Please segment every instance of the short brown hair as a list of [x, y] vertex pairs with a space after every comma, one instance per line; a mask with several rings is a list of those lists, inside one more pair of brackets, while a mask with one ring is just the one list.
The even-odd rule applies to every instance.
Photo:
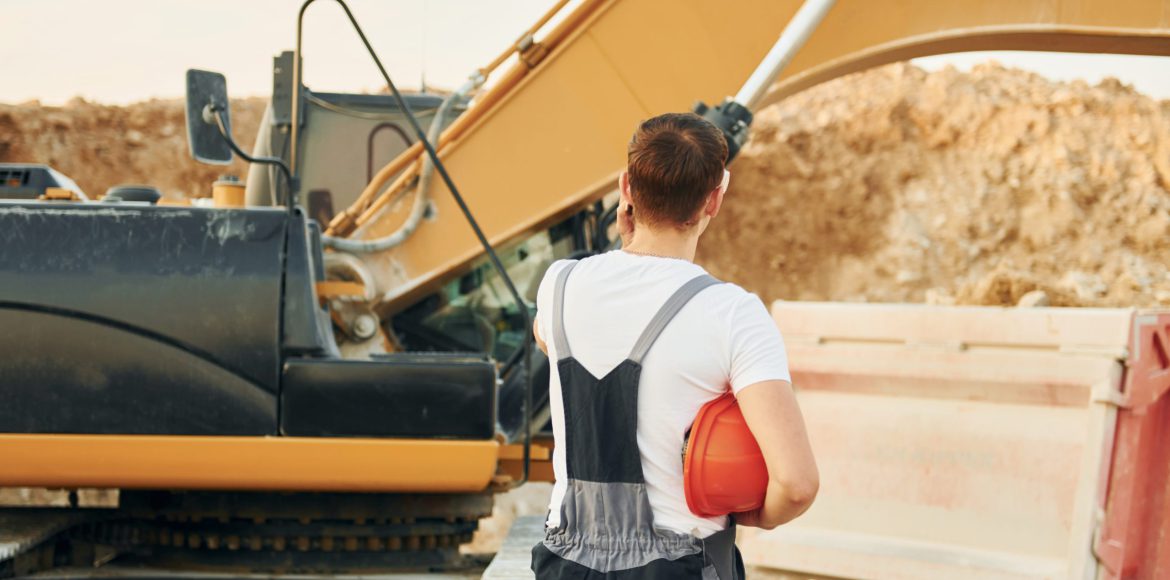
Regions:
[[639, 220], [654, 225], [686, 226], [693, 221], [705, 202], [708, 194], [720, 185], [728, 153], [728, 146], [721, 131], [705, 119], [692, 113], [668, 113], [645, 120], [635, 132], [628, 146], [628, 171], [631, 190]]

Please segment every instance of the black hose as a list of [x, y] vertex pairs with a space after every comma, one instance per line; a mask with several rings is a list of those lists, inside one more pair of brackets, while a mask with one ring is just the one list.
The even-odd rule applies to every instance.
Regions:
[[296, 201], [296, 192], [295, 182], [290, 170], [284, 160], [278, 157], [252, 156], [244, 152], [235, 141], [227, 127], [225, 119], [227, 113], [225, 108], [209, 103], [208, 107], [224, 140], [233, 152], [249, 163], [257, 163], [277, 166], [284, 176], [288, 190], [288, 198], [287, 203], [290, 216], [295, 213]]
[[[415, 133], [476, 236], [518, 307], [524, 324], [523, 360], [526, 384], [523, 411], [524, 423], [523, 476], [516, 486], [526, 483], [529, 477], [531, 453], [531, 433], [532, 379], [530, 354], [533, 344], [531, 316], [525, 303], [508, 273], [463, 198], [409, 106], [393, 82], [344, 0], [335, 0], [342, 8], [380, 72]], [[298, 48], [300, 44], [301, 20], [307, 7], [316, 0], [306, 0], [302, 5], [298, 22]], [[294, 109], [294, 123], [298, 122]], [[293, 59], [299, 59], [300, 55], [296, 54]], [[299, 91], [299, 86], [292, 89]]]

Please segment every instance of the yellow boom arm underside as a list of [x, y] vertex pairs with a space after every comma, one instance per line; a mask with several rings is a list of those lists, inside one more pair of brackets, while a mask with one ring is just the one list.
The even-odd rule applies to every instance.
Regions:
[[[587, 0], [552, 33], [557, 45], [533, 67], [521, 61], [504, 76], [519, 80], [498, 88], [474, 119], [440, 149], [448, 169], [492, 243], [498, 245], [544, 228], [609, 191], [625, 161], [625, 143], [639, 120], [662, 112], [689, 110], [698, 99], [713, 104], [737, 92], [800, 5], [798, 0], [741, 0], [715, 3], [696, 0]], [[840, 0], [764, 100], [765, 104], [831, 78], [882, 64], [925, 55], [978, 50], [1024, 50], [1170, 55], [1170, 3], [1132, 0]], [[364, 258], [374, 271], [386, 307], [393, 312], [470, 265], [483, 252], [445, 187], [436, 179], [431, 191], [437, 219], [425, 222], [402, 246]], [[374, 238], [389, 234], [401, 224], [410, 208], [393, 208], [362, 230], [359, 237]]]

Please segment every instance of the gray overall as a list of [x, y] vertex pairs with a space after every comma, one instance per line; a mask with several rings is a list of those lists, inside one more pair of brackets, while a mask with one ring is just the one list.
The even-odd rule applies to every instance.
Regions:
[[720, 282], [706, 275], [690, 280], [671, 296], [652, 319], [625, 360], [601, 378], [593, 377], [571, 354], [563, 323], [565, 283], [576, 262], [570, 262], [557, 276], [554, 296], [553, 335], [558, 355], [557, 368], [561, 383], [565, 422], [565, 450], [567, 466], [567, 490], [561, 506], [559, 528], [547, 530], [545, 540], [533, 548], [532, 567], [537, 579], [651, 579], [743, 580], [744, 568], [734, 544], [735, 524], [704, 539], [656, 527], [646, 489], [637, 439], [638, 392], [642, 360], [662, 331], [689, 300], [705, 288]]

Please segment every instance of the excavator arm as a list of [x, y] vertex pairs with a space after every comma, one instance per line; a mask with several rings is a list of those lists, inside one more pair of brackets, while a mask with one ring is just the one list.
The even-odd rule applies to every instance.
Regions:
[[[799, 0], [742, 0], [715, 5], [695, 0], [586, 0], [540, 41], [530, 44], [515, 64], [443, 134], [438, 151], [492, 244], [506, 244], [554, 224], [614, 189], [615, 178], [624, 165], [624, 144], [638, 121], [664, 111], [690, 110], [698, 100], [713, 104], [737, 93], [801, 5]], [[840, 0], [756, 108], [823, 81], [880, 64], [933, 54], [979, 50], [1036, 50], [1170, 55], [1170, 3], [1133, 0], [1012, 0], [945, 2], [929, 0]], [[430, 192], [435, 215], [395, 249], [360, 256], [374, 273], [384, 310], [394, 313], [463, 271], [483, 253], [444, 186], [436, 181]], [[356, 207], [356, 238], [378, 238], [396, 231], [410, 211], [409, 203], [383, 210]], [[374, 191], [417, 163], [422, 148], [407, 149], [366, 191]]]

